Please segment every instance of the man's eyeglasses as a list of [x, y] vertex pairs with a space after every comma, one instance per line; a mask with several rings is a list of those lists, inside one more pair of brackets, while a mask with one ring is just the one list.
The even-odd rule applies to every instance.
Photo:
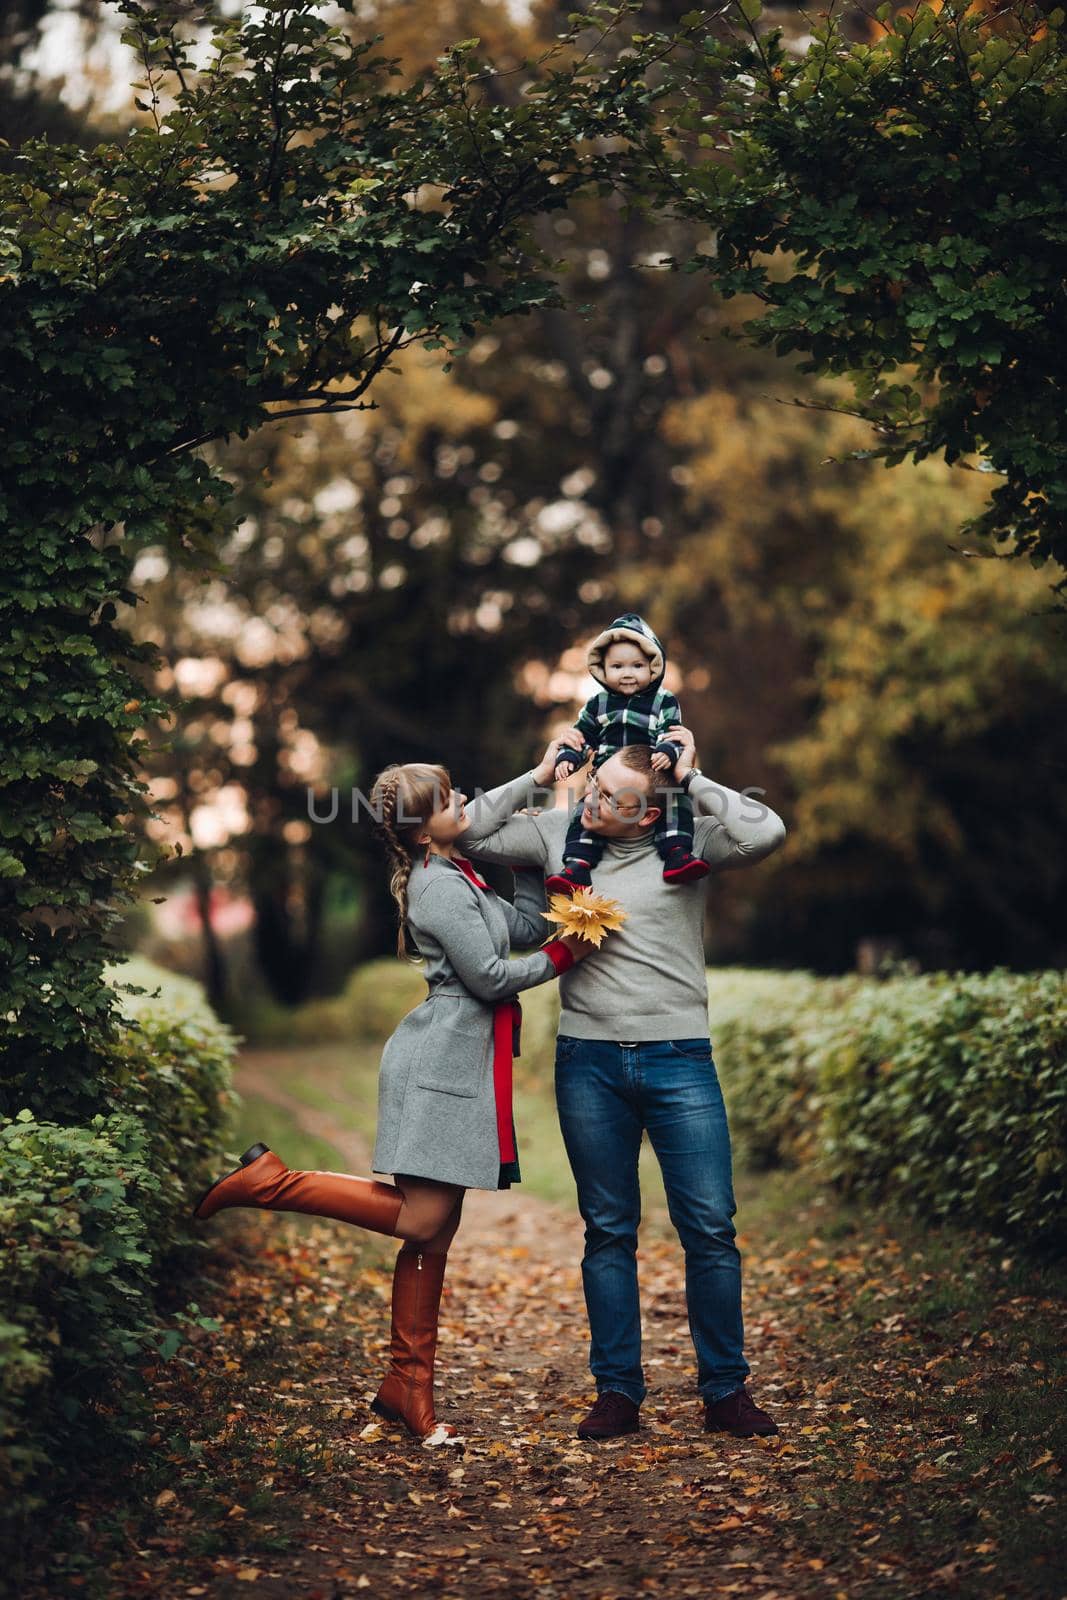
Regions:
[[646, 797], [636, 794], [635, 790], [625, 787], [617, 793], [621, 795], [632, 795], [635, 799], [624, 801], [619, 799], [617, 794], [604, 790], [597, 777], [593, 774], [588, 782], [599, 800], [606, 802], [611, 812], [616, 815], [643, 813], [647, 808], [648, 802]]

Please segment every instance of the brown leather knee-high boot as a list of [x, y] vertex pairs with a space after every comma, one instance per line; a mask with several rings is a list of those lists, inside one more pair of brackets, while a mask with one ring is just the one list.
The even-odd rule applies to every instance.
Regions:
[[404, 1196], [395, 1186], [351, 1175], [331, 1172], [290, 1170], [266, 1145], [256, 1144], [240, 1156], [240, 1166], [211, 1184], [192, 1211], [195, 1219], [206, 1220], [221, 1210], [237, 1206], [305, 1213], [352, 1223], [376, 1232], [394, 1236]]
[[399, 1251], [394, 1268], [390, 1357], [389, 1369], [372, 1405], [373, 1411], [391, 1421], [402, 1420], [412, 1434], [426, 1442], [443, 1442], [456, 1434], [453, 1426], [436, 1422], [434, 1403], [434, 1372], [440, 1301], [447, 1260], [446, 1254], [425, 1254], [409, 1244]]

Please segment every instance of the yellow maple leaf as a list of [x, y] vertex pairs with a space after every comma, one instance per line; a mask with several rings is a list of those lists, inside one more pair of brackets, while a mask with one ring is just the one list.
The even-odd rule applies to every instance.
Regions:
[[627, 915], [618, 902], [588, 887], [580, 887], [570, 896], [561, 894], [553, 895], [549, 901], [550, 909], [541, 914], [548, 920], [557, 923], [559, 933], [579, 937], [599, 948], [607, 932], [621, 927]]

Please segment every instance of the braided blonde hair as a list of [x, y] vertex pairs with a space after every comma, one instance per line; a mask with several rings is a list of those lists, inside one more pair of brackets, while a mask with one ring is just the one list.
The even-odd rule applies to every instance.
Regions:
[[443, 766], [423, 763], [392, 764], [378, 775], [371, 789], [371, 805], [377, 831], [391, 863], [390, 891], [398, 909], [397, 954], [404, 959], [413, 959], [407, 943], [408, 884], [413, 865], [416, 836], [426, 822], [443, 804], [452, 787], [450, 775]]

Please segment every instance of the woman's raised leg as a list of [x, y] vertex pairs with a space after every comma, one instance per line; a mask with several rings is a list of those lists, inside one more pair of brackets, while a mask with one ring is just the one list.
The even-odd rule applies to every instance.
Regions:
[[241, 1156], [239, 1167], [212, 1183], [192, 1211], [196, 1220], [206, 1220], [225, 1208], [240, 1207], [296, 1212], [340, 1220], [427, 1247], [445, 1227], [463, 1191], [458, 1186], [410, 1177], [394, 1185], [342, 1172], [290, 1170], [276, 1154], [263, 1145], [254, 1145]]
[[193, 1209], [196, 1220], [206, 1220], [225, 1208], [244, 1207], [311, 1214], [349, 1222], [383, 1234], [394, 1235], [404, 1196], [395, 1186], [347, 1174], [328, 1171], [303, 1171], [290, 1169], [267, 1146], [255, 1144], [241, 1156], [239, 1168], [212, 1183]]

